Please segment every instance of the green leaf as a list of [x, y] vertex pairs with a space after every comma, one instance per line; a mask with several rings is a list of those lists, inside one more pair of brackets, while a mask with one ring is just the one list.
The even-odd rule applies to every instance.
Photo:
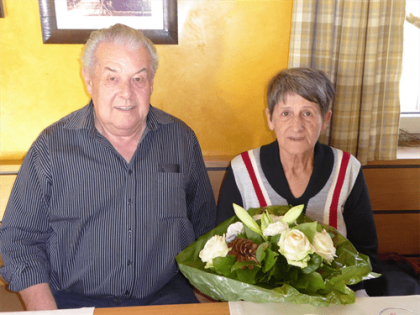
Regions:
[[303, 268], [302, 267], [302, 272], [306, 274], [307, 274], [311, 273], [315, 271], [321, 266], [322, 262], [322, 257], [315, 253], [312, 256], [311, 254], [311, 258], [308, 262], [308, 263], [307, 267]]
[[327, 264], [323, 264], [322, 267], [321, 265], [317, 271], [317, 272], [321, 274], [324, 279], [329, 279], [333, 277], [336, 277], [341, 275], [341, 269], [334, 268]]
[[278, 252], [279, 250], [278, 242], [279, 242], [281, 235], [282, 234], [277, 234], [279, 235], [270, 236], [269, 239], [271, 245], [270, 247], [273, 251]]
[[249, 215], [247, 211], [238, 205], [233, 203], [233, 207], [236, 215], [242, 222], [242, 223], [254, 232], [263, 236], [261, 229], [253, 218]]
[[292, 228], [298, 230], [305, 234], [311, 244], [313, 244], [313, 242], [317, 227], [317, 222], [315, 221], [316, 222], [307, 223], [303, 223], [298, 225]]
[[288, 223], [289, 225], [293, 223], [301, 214], [304, 208], [304, 205], [299, 205], [290, 209], [284, 216], [281, 220], [282, 221]]
[[266, 255], [265, 251], [267, 248], [269, 243], [265, 242], [261, 244], [260, 244], [257, 249], [256, 254], [256, 259], [261, 263], [264, 259]]
[[280, 255], [277, 253], [272, 251], [271, 249], [267, 248], [266, 251], [265, 260], [264, 264], [262, 268], [263, 272], [267, 272], [276, 264], [277, 258]]
[[264, 242], [264, 241], [263, 237], [259, 234], [254, 232], [254, 231], [250, 229], [245, 225], [244, 224], [244, 229], [246, 237], [244, 237], [252, 241], [257, 244], [260, 244]]
[[232, 265], [231, 271], [236, 271], [240, 269], [249, 269], [248, 266], [252, 266], [259, 267], [260, 265], [254, 261], [242, 261], [240, 262], [236, 261], [233, 266]]
[[309, 274], [301, 274], [301, 275], [296, 283], [293, 283], [294, 286], [302, 291], [307, 293], [314, 294], [319, 290], [322, 290], [326, 288], [324, 281], [322, 277], [319, 273], [315, 272], [313, 272]]
[[[255, 266], [254, 264], [254, 268], [251, 269], [246, 267], [242, 269], [236, 269], [236, 273], [239, 281], [245, 282], [251, 284], [255, 284], [256, 282], [256, 276], [257, 274], [260, 270], [259, 266]], [[250, 263], [249, 261], [248, 264]]]
[[245, 232], [243, 233], [241, 233], [237, 234], [237, 238], [247, 238], [247, 236]]
[[216, 272], [225, 276], [229, 276], [232, 272], [232, 267], [236, 261], [236, 257], [232, 255], [228, 255], [225, 257], [217, 257], [212, 260]]

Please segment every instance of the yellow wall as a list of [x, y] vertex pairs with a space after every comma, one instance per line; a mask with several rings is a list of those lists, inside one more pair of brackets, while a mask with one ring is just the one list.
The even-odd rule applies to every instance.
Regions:
[[[155, 89], [152, 98], [152, 104], [182, 119], [196, 132], [205, 156], [231, 156], [273, 140], [273, 136], [266, 126], [264, 113], [265, 99], [265, 88], [270, 78], [278, 71], [287, 66], [292, 8], [292, 0], [260, 0], [252, 1], [228, 0], [178, 0], [179, 45], [159, 45], [160, 66], [155, 79]], [[71, 45], [43, 44], [39, 14], [38, 0], [2, 0], [6, 14], [5, 18], [0, 20], [0, 161], [21, 160], [41, 130], [66, 114], [85, 105], [90, 99], [82, 81], [79, 58], [83, 45]]]

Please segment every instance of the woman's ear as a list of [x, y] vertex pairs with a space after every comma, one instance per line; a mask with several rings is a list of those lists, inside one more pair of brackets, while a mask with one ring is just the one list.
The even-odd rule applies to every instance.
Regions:
[[327, 129], [329, 121], [331, 120], [332, 112], [330, 109], [326, 114], [324, 118], [323, 123], [321, 130], [321, 132], [325, 131]]
[[265, 111], [266, 114], [268, 126], [271, 131], [274, 130], [274, 126], [272, 122], [272, 116], [269, 109], [267, 107]]

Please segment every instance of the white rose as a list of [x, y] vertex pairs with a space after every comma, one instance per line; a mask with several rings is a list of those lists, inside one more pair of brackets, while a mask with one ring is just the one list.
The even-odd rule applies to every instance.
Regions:
[[237, 222], [230, 225], [229, 226], [227, 230], [226, 239], [227, 242], [230, 242], [236, 238], [238, 234], [244, 233], [244, 227], [242, 222]]
[[[277, 216], [273, 214], [270, 214], [271, 220], [272, 218], [273, 223], [280, 221], [283, 216]], [[262, 214], [257, 214], [259, 215], [255, 215], [254, 214], [253, 219], [256, 221], [261, 219], [262, 218]]]
[[266, 236], [272, 236], [280, 234], [285, 231], [290, 229], [287, 223], [285, 222], [277, 221], [277, 222], [269, 224], [265, 230], [263, 231], [263, 235]]
[[330, 264], [336, 255], [336, 249], [330, 236], [324, 229], [321, 233], [317, 232], [315, 234], [313, 245], [316, 253], [319, 255], [326, 261]]
[[202, 261], [206, 263], [206, 264], [205, 268], [209, 268], [213, 267], [213, 263], [212, 262], [214, 258], [219, 257], [225, 257], [230, 250], [227, 245], [224, 233], [223, 236], [216, 235], [210, 238], [206, 243], [203, 249], [200, 251], [199, 256]]
[[298, 230], [290, 230], [282, 233], [280, 239], [278, 243], [279, 248], [279, 252], [286, 258], [289, 264], [303, 268], [307, 267], [307, 263], [310, 259], [310, 254], [313, 254], [314, 250], [312, 246], [307, 238], [304, 233]]

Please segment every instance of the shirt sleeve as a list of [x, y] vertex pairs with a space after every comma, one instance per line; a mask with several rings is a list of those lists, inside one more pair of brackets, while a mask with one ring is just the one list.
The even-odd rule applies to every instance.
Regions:
[[216, 215], [216, 204], [213, 191], [202, 155], [201, 149], [194, 135], [194, 144], [192, 153], [191, 166], [189, 173], [189, 183], [187, 191], [187, 205], [190, 221], [192, 222], [196, 239], [214, 228]]
[[19, 291], [39, 283], [49, 283], [50, 266], [46, 251], [46, 246], [50, 233], [47, 213], [51, 183], [46, 171], [48, 165], [45, 152], [42, 152], [42, 141], [38, 141], [38, 145], [33, 145], [26, 156], [13, 187], [0, 229], [0, 252], [5, 265], [0, 271], [1, 276], [9, 283], [9, 289], [13, 291]]
[[229, 166], [226, 173], [221, 189], [218, 204], [216, 220], [216, 226], [235, 215], [232, 204], [234, 203], [238, 205], [243, 206], [243, 201], [239, 190], [237, 186], [233, 171], [231, 166]]
[[343, 214], [347, 230], [347, 237], [359, 252], [368, 256], [370, 259], [373, 271], [378, 271], [378, 241], [372, 208], [367, 186], [364, 178], [362, 168], [359, 173], [354, 186], [345, 204]]

